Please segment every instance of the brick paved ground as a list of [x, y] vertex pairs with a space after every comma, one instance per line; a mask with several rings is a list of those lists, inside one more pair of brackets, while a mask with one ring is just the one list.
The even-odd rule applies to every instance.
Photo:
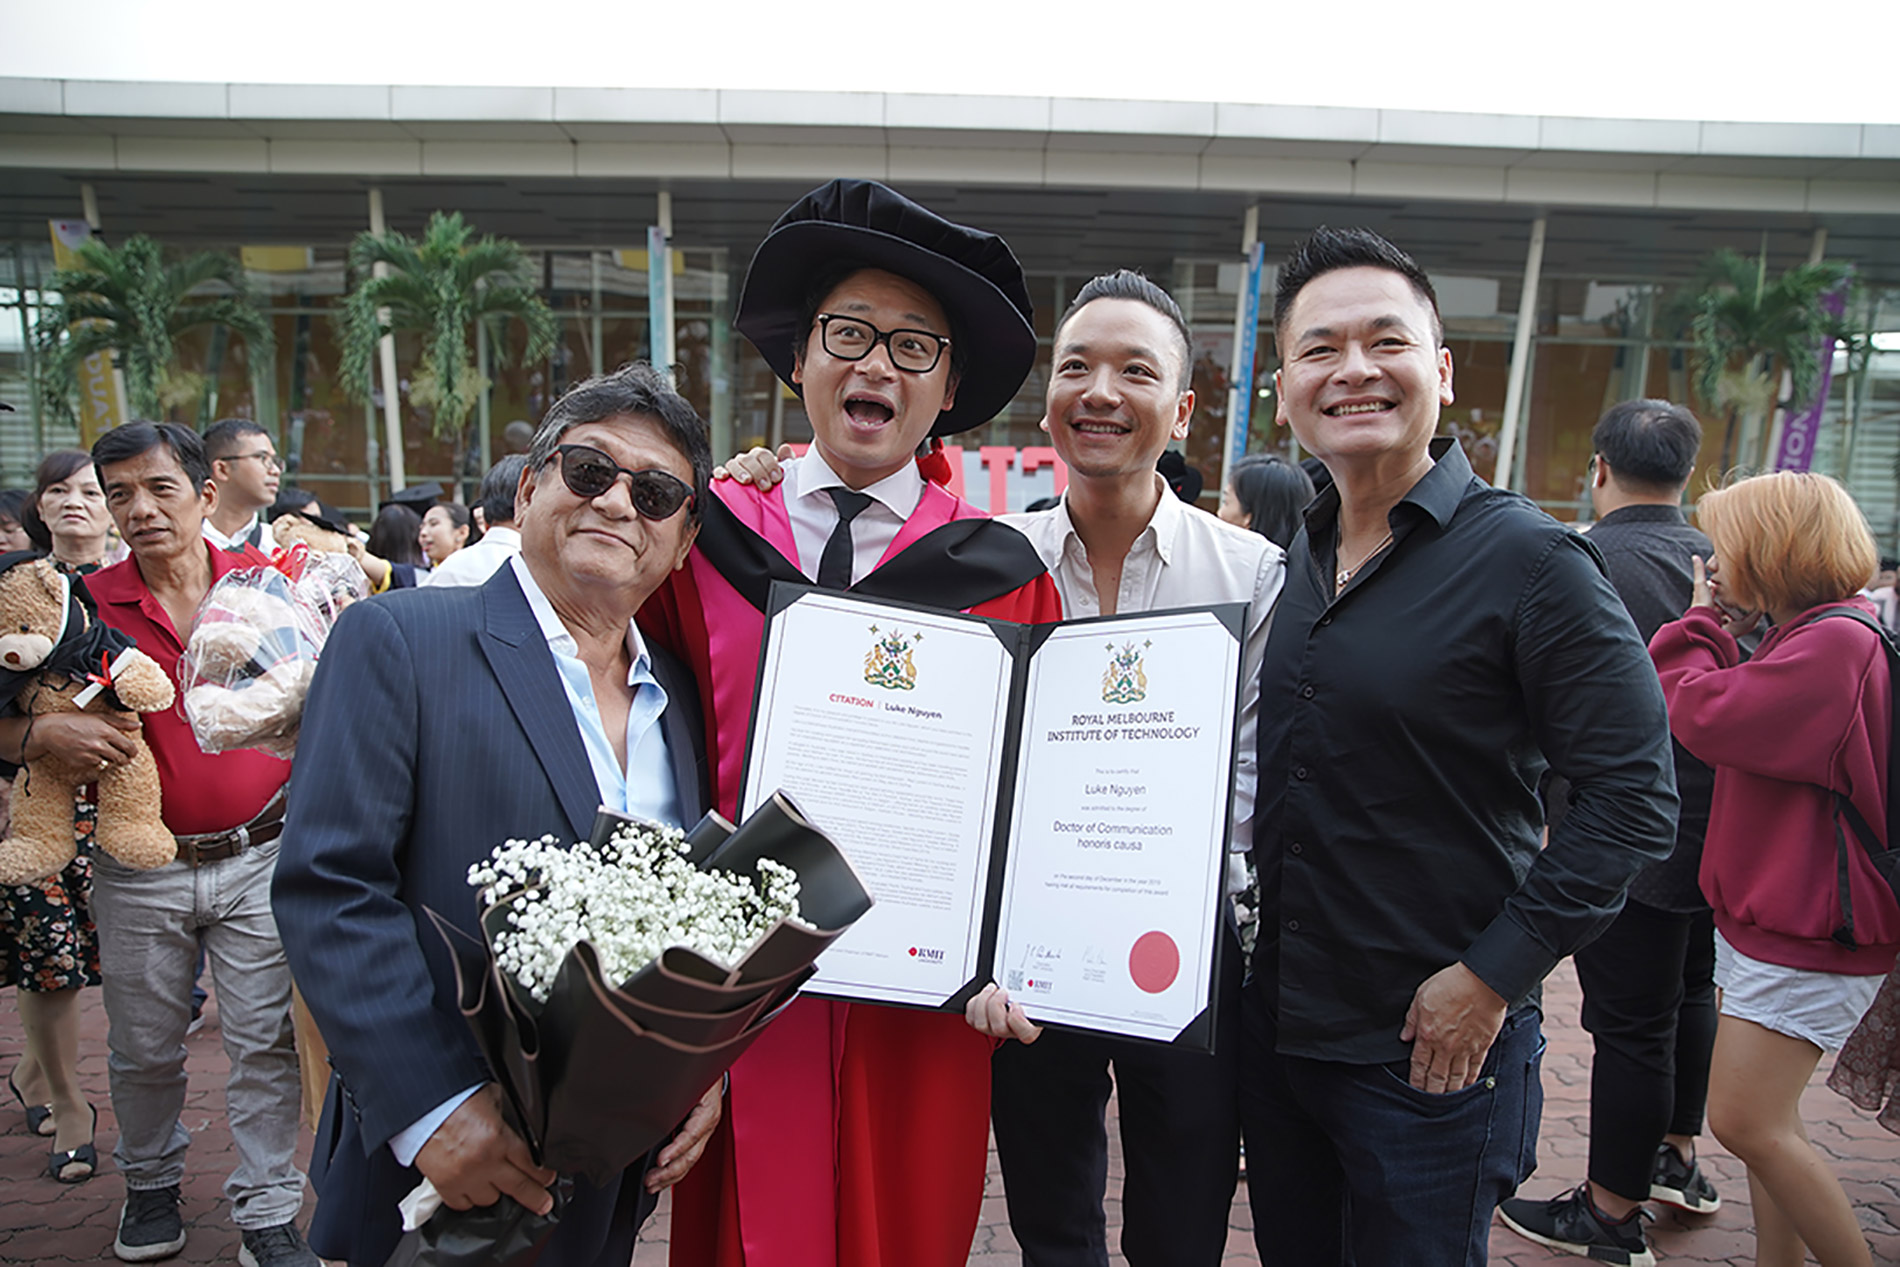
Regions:
[[[41, 1177], [49, 1145], [26, 1134], [22, 1119], [10, 1101], [0, 1102], [0, 1264], [111, 1262], [110, 1246], [123, 1189], [106, 1157], [99, 1179], [69, 1188]], [[1822, 1086], [1825, 1065], [1806, 1098], [1804, 1113], [1815, 1141], [1833, 1158], [1874, 1248], [1875, 1261], [1900, 1267], [1900, 1140]], [[185, 1119], [194, 1136], [184, 1209], [191, 1238], [178, 1264], [235, 1262], [236, 1237], [228, 1222], [220, 1184], [232, 1165], [232, 1142], [222, 1123], [222, 1085], [225, 1063], [215, 1022], [190, 1041], [191, 1086]], [[1546, 1102], [1541, 1149], [1543, 1166], [1526, 1191], [1542, 1197], [1576, 1184], [1584, 1174], [1589, 1054], [1587, 1039], [1577, 1028], [1575, 979], [1565, 964], [1548, 987], [1550, 1047], [1544, 1063]], [[1746, 1265], [1752, 1262], [1748, 1195], [1741, 1167], [1710, 1139], [1703, 1155], [1727, 1203], [1721, 1213], [1704, 1219], [1665, 1215], [1653, 1229], [1659, 1257], [1672, 1262]], [[96, 991], [88, 991], [82, 1065], [83, 1083], [100, 1108], [99, 1144], [108, 1153], [115, 1131], [106, 1092], [103, 1014]], [[1016, 1267], [1021, 1258], [1008, 1227], [993, 1157], [988, 1196], [969, 1260], [972, 1267]], [[1493, 1261], [1518, 1267], [1579, 1261], [1531, 1246], [1500, 1228], [1493, 1228]], [[1244, 1188], [1232, 1214], [1227, 1265], [1256, 1264]], [[668, 1224], [665, 1204], [644, 1232], [632, 1267], [664, 1267]], [[21, 1048], [17, 1014], [0, 1008], [0, 1070], [10, 1069]], [[1116, 1201], [1108, 1204], [1111, 1226], [1119, 1215]]]

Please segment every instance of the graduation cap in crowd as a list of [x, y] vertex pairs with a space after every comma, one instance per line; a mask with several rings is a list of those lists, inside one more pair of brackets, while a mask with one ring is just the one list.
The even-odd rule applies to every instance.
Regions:
[[442, 497], [445, 491], [440, 483], [432, 480], [394, 492], [381, 502], [379, 508], [393, 504], [404, 505], [421, 516]]

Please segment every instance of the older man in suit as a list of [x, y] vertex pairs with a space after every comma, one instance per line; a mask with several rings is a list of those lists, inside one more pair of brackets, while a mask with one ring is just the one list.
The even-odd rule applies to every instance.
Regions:
[[[697, 689], [685, 666], [643, 640], [631, 619], [655, 587], [683, 562], [696, 536], [710, 465], [705, 425], [650, 367], [639, 365], [581, 384], [555, 405], [537, 434], [517, 491], [522, 552], [481, 588], [428, 588], [378, 596], [347, 611], [334, 629], [310, 695], [273, 899], [294, 974], [327, 1041], [335, 1070], [313, 1166], [320, 1199], [310, 1238], [320, 1254], [358, 1264], [383, 1263], [398, 1237], [397, 1201], [426, 1176], [453, 1208], [489, 1205], [505, 1194], [538, 1212], [549, 1209], [552, 1178], [500, 1115], [498, 1093], [456, 1008], [453, 972], [443, 947], [421, 920], [425, 905], [475, 933], [476, 901], [466, 871], [504, 837], [584, 839], [599, 807], [689, 825], [705, 808], [704, 748]], [[540, 1261], [558, 1267], [625, 1266], [637, 1227], [662, 1189], [692, 1166], [720, 1112], [715, 1088], [653, 1161], [601, 1190], [582, 1184]]]

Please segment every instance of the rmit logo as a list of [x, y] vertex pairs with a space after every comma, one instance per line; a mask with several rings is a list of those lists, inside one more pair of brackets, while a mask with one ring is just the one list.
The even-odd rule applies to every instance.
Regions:
[[928, 962], [943, 962], [946, 953], [940, 948], [922, 948], [914, 946], [909, 949], [910, 956]]

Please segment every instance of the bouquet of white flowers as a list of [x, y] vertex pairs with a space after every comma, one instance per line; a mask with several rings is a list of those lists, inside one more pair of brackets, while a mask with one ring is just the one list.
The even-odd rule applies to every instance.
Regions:
[[[816, 956], [869, 909], [872, 900], [841, 851], [780, 792], [739, 828], [711, 813], [690, 833], [601, 812], [590, 839], [567, 849], [550, 838], [508, 841], [469, 873], [482, 905], [480, 942], [429, 912], [455, 959], [460, 1006], [502, 1090], [508, 1113], [544, 1166], [603, 1188], [665, 1140], [811, 975]], [[388, 1267], [448, 1267], [509, 1261], [545, 1240], [560, 1215], [534, 1216], [508, 1198], [482, 1210], [434, 1210], [426, 1184], [404, 1204], [416, 1215]]]

